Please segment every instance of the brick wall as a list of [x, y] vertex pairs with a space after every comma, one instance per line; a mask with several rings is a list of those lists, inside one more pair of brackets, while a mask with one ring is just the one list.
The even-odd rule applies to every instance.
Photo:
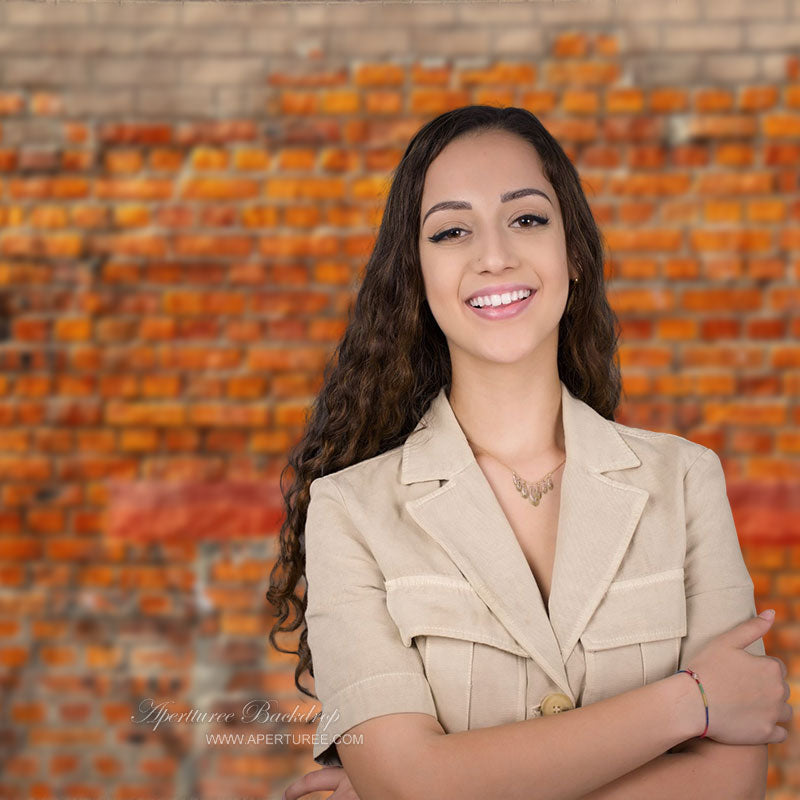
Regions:
[[[768, 652], [785, 660], [796, 696], [800, 663], [800, 433], [800, 186], [800, 2], [796, 0], [432, 3], [8, 2], [0, 5], [0, 784], [2, 798], [279, 797], [291, 778], [313, 767], [309, 743], [208, 744], [207, 731], [306, 734], [301, 722], [205, 727], [188, 722], [142, 725], [140, 703], [175, 701], [168, 709], [240, 712], [247, 700], [270, 700], [273, 711], [312, 707], [293, 687], [294, 658], [276, 653], [265, 639], [272, 620], [263, 598], [281, 512], [277, 478], [337, 338], [379, 221], [388, 176], [416, 128], [443, 110], [470, 102], [521, 105], [539, 115], [576, 162], [609, 245], [609, 291], [623, 326], [621, 356], [627, 397], [620, 421], [683, 435], [714, 448], [722, 457], [743, 550], [756, 585], [758, 610], [775, 606], [779, 616], [766, 640]], [[794, 798], [800, 790], [800, 748], [790, 741], [770, 747], [769, 800]]]

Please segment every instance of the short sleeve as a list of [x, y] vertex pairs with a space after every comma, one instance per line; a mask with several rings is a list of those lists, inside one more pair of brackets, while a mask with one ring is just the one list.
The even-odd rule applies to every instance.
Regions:
[[[688, 469], [684, 479], [686, 526], [686, 552], [684, 570], [687, 618], [687, 634], [682, 641], [679, 668], [690, 666], [695, 655], [714, 637], [755, 616], [754, 585], [743, 558], [727, 493], [725, 477], [720, 459], [713, 450], [706, 448]], [[755, 656], [765, 654], [763, 639], [759, 638], [744, 649]]]
[[323, 766], [342, 766], [333, 740], [352, 727], [370, 718], [398, 712], [421, 712], [436, 716], [435, 706], [419, 652], [416, 647], [404, 646], [397, 627], [387, 610], [384, 577], [365, 540], [352, 521], [338, 486], [328, 476], [312, 481], [305, 530], [305, 549], [307, 592], [306, 622], [314, 672], [315, 692], [322, 706], [313, 748], [314, 761]]

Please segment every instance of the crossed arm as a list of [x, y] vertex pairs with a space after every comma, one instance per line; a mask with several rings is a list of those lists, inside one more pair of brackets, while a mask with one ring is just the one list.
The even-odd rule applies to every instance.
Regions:
[[727, 800], [734, 797], [746, 800], [764, 800], [768, 766], [768, 745], [741, 746], [724, 744], [708, 739], [691, 739], [616, 780], [584, 796], [581, 800], [627, 800], [632, 797], [646, 796], [654, 800], [671, 800], [679, 795], [686, 800]]

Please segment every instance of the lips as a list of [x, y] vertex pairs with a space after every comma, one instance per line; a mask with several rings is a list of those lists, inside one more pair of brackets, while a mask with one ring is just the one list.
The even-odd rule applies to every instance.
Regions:
[[523, 291], [527, 290], [532, 292], [535, 290], [531, 286], [519, 283], [512, 283], [514, 284], [492, 285], [486, 286], [472, 293], [465, 301], [467, 303], [474, 298], [488, 296], [495, 294], [501, 295], [505, 293], [510, 293], [514, 291]]
[[531, 305], [538, 292], [531, 290], [530, 294], [524, 298], [505, 305], [494, 306], [490, 305], [478, 308], [480, 307], [471, 306], [469, 302], [464, 303], [470, 310], [479, 317], [486, 320], [500, 320], [512, 318], [525, 312]]
[[[532, 293], [531, 289], [526, 289], [487, 295], [480, 295], [474, 296], [467, 301], [467, 304], [474, 307], [479, 304], [483, 307], [499, 307], [502, 305], [508, 305], [519, 302]], [[493, 301], [497, 298], [497, 304]]]

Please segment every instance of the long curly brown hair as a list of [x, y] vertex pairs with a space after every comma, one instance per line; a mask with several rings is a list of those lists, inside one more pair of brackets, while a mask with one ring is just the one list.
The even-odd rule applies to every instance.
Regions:
[[[418, 246], [422, 193], [428, 167], [447, 144], [463, 134], [500, 129], [517, 134], [532, 144], [540, 156], [544, 174], [555, 190], [561, 206], [568, 259], [581, 277], [570, 289], [567, 307], [559, 324], [558, 373], [570, 392], [612, 421], [622, 386], [616, 358], [619, 323], [605, 296], [603, 241], [581, 186], [578, 173], [563, 150], [534, 114], [522, 108], [470, 105], [446, 112], [427, 123], [413, 136], [395, 170], [377, 237], [344, 333], [324, 369], [323, 385], [310, 411], [303, 437], [291, 451], [280, 481], [287, 514], [279, 534], [280, 552], [271, 572], [267, 600], [275, 607], [277, 619], [268, 638], [278, 651], [299, 656], [294, 681], [300, 691], [311, 697], [317, 697], [298, 682], [306, 667], [314, 677], [305, 621], [306, 597], [296, 594], [301, 577], [305, 577], [304, 531], [311, 481], [402, 445], [443, 385], [449, 393], [451, 372], [448, 344], [428, 305], [423, 285]], [[297, 650], [287, 650], [276, 644], [276, 633], [293, 631], [302, 625]], [[283, 488], [283, 474], [291, 466], [294, 480], [286, 492]]]

